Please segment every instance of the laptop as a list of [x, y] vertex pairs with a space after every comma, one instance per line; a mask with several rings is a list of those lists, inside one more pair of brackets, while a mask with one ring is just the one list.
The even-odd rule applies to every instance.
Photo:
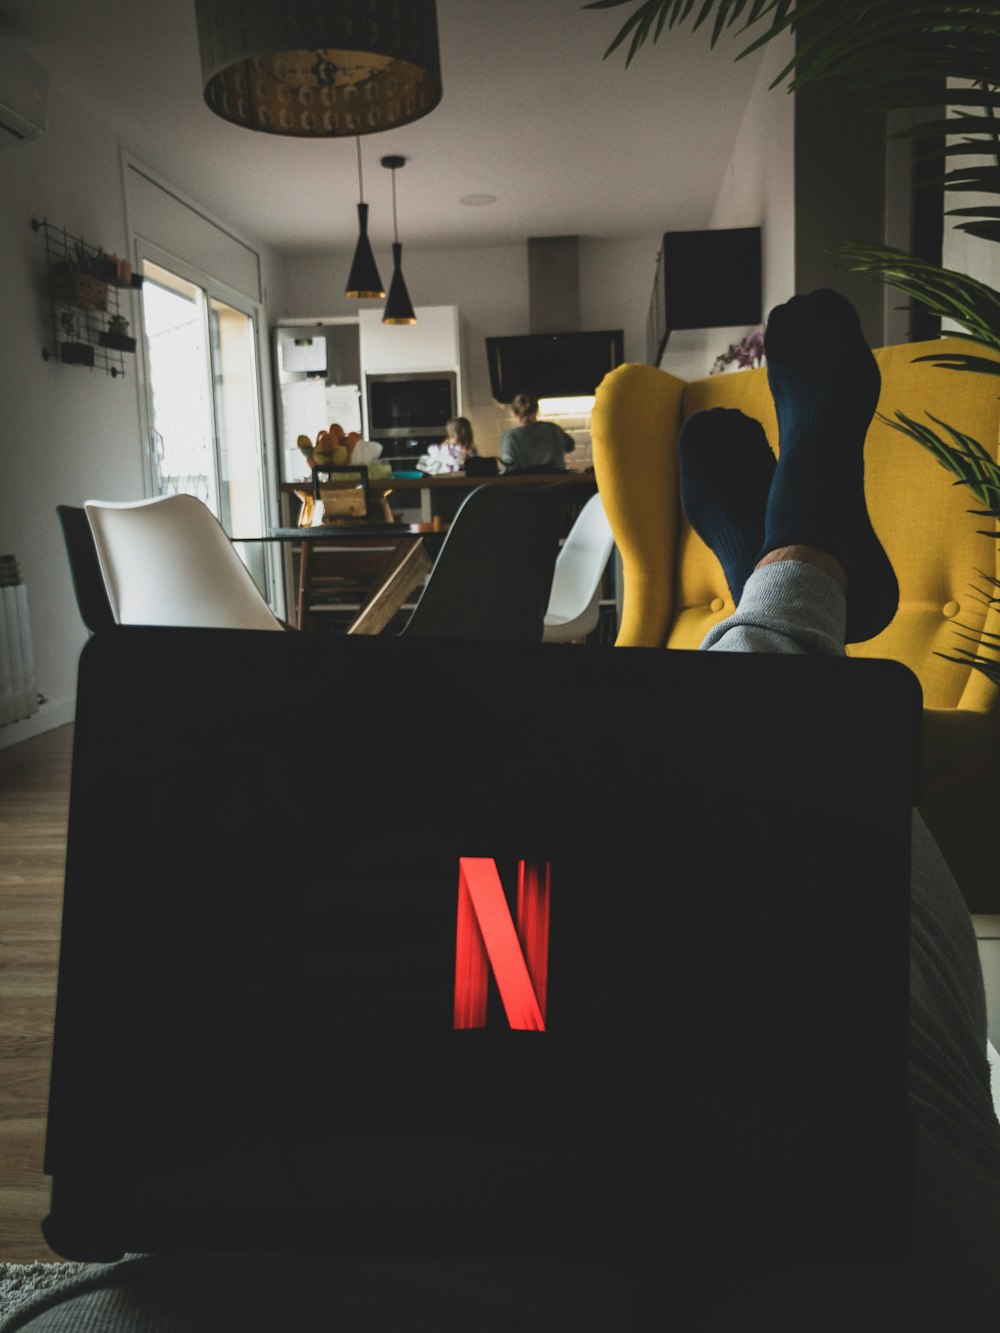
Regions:
[[81, 654], [45, 1168], [52, 1181], [45, 1239], [65, 1259], [111, 1261], [125, 1254], [201, 1250], [384, 1254], [612, 1252], [653, 1257], [683, 1275], [734, 1262], [889, 1262], [908, 1248], [913, 1140], [906, 1100], [910, 819], [917, 792], [921, 697], [916, 677], [896, 662], [119, 626], [91, 638]]

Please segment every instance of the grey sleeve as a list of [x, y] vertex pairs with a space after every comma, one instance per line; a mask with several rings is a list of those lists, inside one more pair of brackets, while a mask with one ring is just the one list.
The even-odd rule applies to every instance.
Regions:
[[501, 460], [504, 467], [509, 468], [517, 465], [517, 453], [512, 432], [508, 431], [503, 434], [501, 441]]

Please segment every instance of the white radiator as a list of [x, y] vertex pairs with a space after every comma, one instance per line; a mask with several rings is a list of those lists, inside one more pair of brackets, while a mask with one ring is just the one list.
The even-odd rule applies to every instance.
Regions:
[[34, 660], [26, 586], [22, 581], [16, 558], [11, 555], [0, 556], [0, 726], [30, 717], [38, 711], [38, 696], [35, 681]]

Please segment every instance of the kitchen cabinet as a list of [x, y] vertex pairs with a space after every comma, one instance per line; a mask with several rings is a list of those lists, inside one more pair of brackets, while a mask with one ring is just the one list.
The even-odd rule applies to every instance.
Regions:
[[360, 355], [362, 368], [366, 374], [402, 371], [429, 371], [452, 370], [459, 374], [461, 358], [459, 318], [457, 305], [414, 307], [418, 323], [411, 325], [383, 325], [381, 308], [363, 309], [359, 312]]

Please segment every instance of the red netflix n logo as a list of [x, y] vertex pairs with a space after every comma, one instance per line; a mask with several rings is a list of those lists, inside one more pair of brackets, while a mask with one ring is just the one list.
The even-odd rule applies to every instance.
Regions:
[[461, 857], [459, 871], [454, 1004], [454, 1029], [483, 1028], [486, 1022], [488, 970], [491, 966], [511, 1029], [545, 1031], [551, 870], [550, 862], [521, 861], [518, 865], [516, 924], [512, 919], [496, 864], [492, 858]]

